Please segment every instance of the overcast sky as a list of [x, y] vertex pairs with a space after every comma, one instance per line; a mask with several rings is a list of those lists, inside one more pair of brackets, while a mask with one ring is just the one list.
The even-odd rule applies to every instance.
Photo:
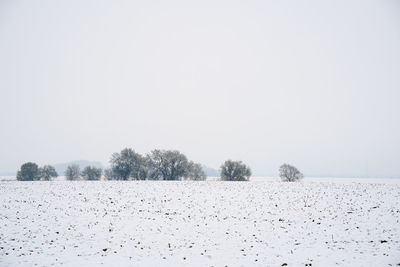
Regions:
[[143, 154], [155, 148], [178, 149], [192, 159], [217, 169], [225, 159], [242, 160], [251, 167], [255, 175], [277, 175], [280, 164], [287, 162], [295, 165], [307, 176], [400, 176], [400, 1], [203, 1], [28, 1], [0, 0], [0, 171], [15, 171], [26, 161], [48, 164], [81, 159], [101, 161], [106, 165], [111, 154], [125, 147], [131, 147]]

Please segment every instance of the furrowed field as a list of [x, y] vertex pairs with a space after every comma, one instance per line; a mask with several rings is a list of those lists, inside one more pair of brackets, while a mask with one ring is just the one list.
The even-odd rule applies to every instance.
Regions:
[[80, 181], [24, 182], [8, 181], [0, 182], [0, 266], [49, 266], [53, 265], [78, 266], [119, 266], [123, 265], [136, 266], [344, 266], [400, 266], [400, 182], [363, 182], [346, 182], [326, 180], [306, 180], [291, 184], [275, 181], [223, 182], [214, 181], [192, 182], [130, 181], [126, 182], [110, 181]]

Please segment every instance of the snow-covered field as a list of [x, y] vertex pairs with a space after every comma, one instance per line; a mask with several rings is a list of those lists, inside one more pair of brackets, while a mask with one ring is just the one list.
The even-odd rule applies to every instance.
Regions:
[[363, 182], [347, 180], [307, 179], [300, 183], [286, 183], [269, 180], [256, 179], [251, 182], [161, 182], [157, 181], [125, 182], [108, 181], [92, 182], [78, 181], [30, 182], [0, 181], [0, 266], [99, 266], [202, 266], [400, 266], [400, 181], [395, 179]]

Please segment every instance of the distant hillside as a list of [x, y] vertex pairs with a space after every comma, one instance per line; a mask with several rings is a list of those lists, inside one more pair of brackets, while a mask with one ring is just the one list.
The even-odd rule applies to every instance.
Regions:
[[213, 168], [208, 167], [204, 165], [202, 167], [207, 176], [211, 177], [215, 177], [220, 175], [219, 174], [218, 170], [217, 170]]
[[81, 170], [87, 166], [95, 166], [95, 167], [104, 169], [104, 165], [100, 162], [83, 160], [75, 160], [77, 161], [72, 161], [68, 162], [55, 164], [53, 165], [59, 175], [63, 176], [68, 166], [72, 164], [78, 164]]

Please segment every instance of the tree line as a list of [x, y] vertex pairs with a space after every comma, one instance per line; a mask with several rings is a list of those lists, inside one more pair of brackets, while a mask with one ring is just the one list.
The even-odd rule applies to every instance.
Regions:
[[[75, 164], [69, 165], [64, 174], [67, 180], [100, 180], [103, 175], [106, 180], [162, 180], [166, 181], [181, 180], [205, 181], [207, 177], [200, 163], [196, 163], [190, 160], [183, 154], [176, 150], [162, 150], [156, 149], [145, 155], [141, 155], [130, 148], [125, 148], [119, 152], [113, 153], [109, 161], [110, 167], [104, 170], [93, 166], [87, 166], [81, 171], [79, 165]], [[28, 162], [23, 164], [17, 174], [17, 180], [22, 181], [51, 180], [59, 175], [53, 166], [47, 165], [40, 167], [35, 163]], [[250, 167], [246, 165], [241, 161], [226, 160], [220, 167], [220, 177], [222, 181], [249, 181], [252, 174]], [[296, 181], [304, 177], [295, 167], [288, 164], [283, 164], [279, 169], [281, 180], [288, 181]]]

